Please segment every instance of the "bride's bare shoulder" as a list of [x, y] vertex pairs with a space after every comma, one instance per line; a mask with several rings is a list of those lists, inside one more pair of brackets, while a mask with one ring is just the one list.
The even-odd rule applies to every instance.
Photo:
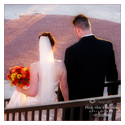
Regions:
[[55, 60], [55, 63], [58, 65], [62, 65], [64, 62], [61, 60]]
[[55, 60], [56, 66], [60, 67], [60, 68], [64, 67], [64, 62], [61, 60]]
[[55, 58], [55, 62], [59, 63], [63, 63], [63, 61], [61, 60], [56, 60]]

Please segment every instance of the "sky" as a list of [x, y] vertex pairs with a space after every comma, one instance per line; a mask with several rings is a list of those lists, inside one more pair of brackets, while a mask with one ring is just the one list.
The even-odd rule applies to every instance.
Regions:
[[55, 5], [51, 4], [48, 5], [44, 4], [5, 4], [4, 7], [4, 19], [16, 19], [23, 15], [41, 14], [58, 15], [66, 15], [75, 16], [79, 14], [83, 14], [88, 17], [101, 19], [106, 20], [112, 21], [118, 23], [120, 23], [121, 19], [120, 20], [121, 14], [121, 5], [119, 4], [113, 5], [115, 4], [53, 4]]

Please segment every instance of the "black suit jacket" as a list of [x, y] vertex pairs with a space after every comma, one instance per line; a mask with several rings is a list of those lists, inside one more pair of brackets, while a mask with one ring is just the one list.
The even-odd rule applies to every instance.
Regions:
[[[92, 36], [90, 36], [82, 37], [78, 42], [66, 49], [65, 58], [65, 63], [67, 71], [67, 78], [69, 89], [69, 100], [85, 98], [101, 96], [103, 96], [103, 89], [105, 78], [106, 76], [107, 81], [114, 81], [118, 79], [118, 75], [116, 67], [114, 53], [112, 43], [109, 41], [104, 40], [96, 38], [93, 34]], [[63, 100], [61, 99], [60, 99], [58, 100]]]

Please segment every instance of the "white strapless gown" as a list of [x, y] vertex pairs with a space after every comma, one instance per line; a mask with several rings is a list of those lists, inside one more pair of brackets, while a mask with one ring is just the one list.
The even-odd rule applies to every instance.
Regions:
[[[33, 106], [45, 104], [49, 104], [51, 103], [58, 102], [57, 95], [54, 90], [53, 95], [50, 95], [52, 96], [44, 99], [40, 100], [39, 99], [37, 94], [35, 97], [33, 97], [27, 96], [23, 94], [18, 92], [15, 90], [6, 108], [22, 107], [23, 106]], [[62, 109], [58, 109], [57, 112], [57, 121], [61, 121], [62, 119]], [[53, 121], [54, 119], [54, 109], [51, 109], [49, 113], [49, 121]], [[41, 116], [42, 121], [46, 121], [46, 110], [43, 110], [42, 113], [42, 118]], [[35, 111], [34, 120], [37, 121], [39, 117], [39, 112], [37, 111]], [[30, 121], [32, 116], [32, 114], [30, 110], [28, 113], [28, 118], [27, 116], [28, 121]], [[54, 83], [55, 91], [56, 89], [59, 85], [59, 81], [58, 81]], [[16, 113], [15, 114], [15, 118], [16, 122], [18, 119], [18, 115], [20, 114]], [[21, 116], [21, 120], [26, 120], [24, 119], [24, 115], [22, 112]], [[10, 113], [9, 118], [9, 120], [12, 120], [12, 117]], [[6, 120], [6, 114], [4, 119]]]

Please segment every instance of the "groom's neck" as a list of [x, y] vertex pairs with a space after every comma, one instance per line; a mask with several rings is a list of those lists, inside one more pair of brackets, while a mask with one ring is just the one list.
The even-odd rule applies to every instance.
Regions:
[[93, 33], [89, 30], [85, 30], [81, 33], [81, 37], [85, 36], [86, 35], [91, 34]]
[[91, 30], [87, 29], [89, 30], [81, 30], [81, 31], [79, 35], [79, 39], [80, 39], [84, 36], [91, 34], [92, 34]]

